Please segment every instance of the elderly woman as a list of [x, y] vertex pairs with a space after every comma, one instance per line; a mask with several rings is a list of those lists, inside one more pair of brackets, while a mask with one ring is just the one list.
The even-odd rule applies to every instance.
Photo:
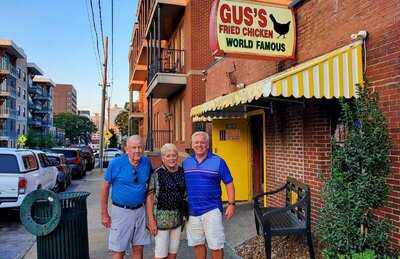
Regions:
[[148, 220], [148, 227], [151, 234], [155, 236], [155, 258], [167, 258], [169, 259], [176, 258], [179, 246], [181, 229], [183, 222], [183, 214], [185, 198], [185, 182], [182, 168], [178, 164], [178, 151], [175, 145], [169, 143], [164, 145], [161, 149], [162, 164], [159, 168], [155, 170], [150, 179], [146, 204]]

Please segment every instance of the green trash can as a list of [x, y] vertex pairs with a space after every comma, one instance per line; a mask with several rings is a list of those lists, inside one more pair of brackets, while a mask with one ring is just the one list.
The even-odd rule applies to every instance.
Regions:
[[37, 236], [37, 253], [38, 259], [46, 258], [57, 259], [84, 259], [89, 258], [88, 229], [87, 218], [87, 209], [86, 200], [90, 193], [86, 192], [66, 192], [57, 194], [47, 190], [36, 190], [25, 197], [20, 209], [20, 215], [22, 223], [29, 232]]

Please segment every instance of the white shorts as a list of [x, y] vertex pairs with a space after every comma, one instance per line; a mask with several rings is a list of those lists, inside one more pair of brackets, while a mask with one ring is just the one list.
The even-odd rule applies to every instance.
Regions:
[[164, 258], [168, 256], [168, 254], [177, 254], [180, 242], [181, 226], [177, 227], [178, 228], [167, 230], [159, 230], [157, 231], [157, 235], [155, 237], [155, 257], [158, 258]]
[[187, 225], [187, 237], [189, 246], [195, 246], [204, 244], [207, 240], [208, 248], [212, 250], [216, 250], [223, 249], [225, 241], [224, 229], [222, 221], [222, 212], [217, 208], [199, 216], [190, 216]]

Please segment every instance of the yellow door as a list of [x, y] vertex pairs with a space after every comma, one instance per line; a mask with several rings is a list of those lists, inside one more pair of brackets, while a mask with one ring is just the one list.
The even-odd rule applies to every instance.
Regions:
[[[250, 163], [249, 136], [248, 121], [244, 119], [232, 119], [228, 120], [213, 120], [212, 125], [212, 143], [213, 147], [212, 151], [223, 158], [226, 162], [230, 170], [234, 180], [235, 192], [235, 196], [236, 200], [246, 201], [251, 199], [250, 188]], [[227, 200], [226, 190], [224, 184], [222, 184], [223, 201]]]

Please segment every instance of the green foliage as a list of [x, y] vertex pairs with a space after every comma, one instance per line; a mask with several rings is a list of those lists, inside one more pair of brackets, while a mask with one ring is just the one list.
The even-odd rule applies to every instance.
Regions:
[[87, 144], [90, 140], [90, 134], [97, 131], [96, 127], [93, 122], [86, 117], [70, 113], [61, 113], [54, 116], [54, 126], [65, 130], [65, 138], [68, 138], [72, 144], [78, 144], [82, 140]]
[[111, 148], [117, 148], [118, 146], [118, 140], [116, 135], [113, 129], [109, 129], [109, 130], [112, 134], [112, 137], [108, 140], [110, 141], [109, 146]]
[[25, 147], [32, 148], [50, 148], [55, 146], [55, 141], [53, 137], [49, 134], [42, 134], [41, 132], [33, 130], [29, 130], [27, 138], [27, 143], [26, 141]]
[[377, 220], [373, 215], [373, 209], [383, 206], [388, 194], [388, 188], [385, 181], [390, 169], [390, 161], [388, 156], [390, 149], [390, 141], [384, 116], [378, 107], [376, 95], [370, 93], [367, 84], [363, 88], [359, 88], [359, 96], [354, 103], [347, 103], [341, 99], [342, 115], [342, 120], [347, 132], [347, 138], [343, 146], [338, 145], [333, 138], [332, 143], [331, 166], [331, 175], [321, 192], [321, 197], [325, 206], [319, 212], [318, 229], [321, 242], [326, 245], [325, 255], [329, 258], [336, 258], [340, 255], [349, 256], [355, 253], [370, 250], [381, 256], [386, 253], [389, 237], [390, 225], [388, 220]]
[[121, 133], [122, 136], [124, 136], [128, 135], [128, 111], [126, 110], [124, 110], [120, 112], [115, 119], [115, 124], [118, 128]]

